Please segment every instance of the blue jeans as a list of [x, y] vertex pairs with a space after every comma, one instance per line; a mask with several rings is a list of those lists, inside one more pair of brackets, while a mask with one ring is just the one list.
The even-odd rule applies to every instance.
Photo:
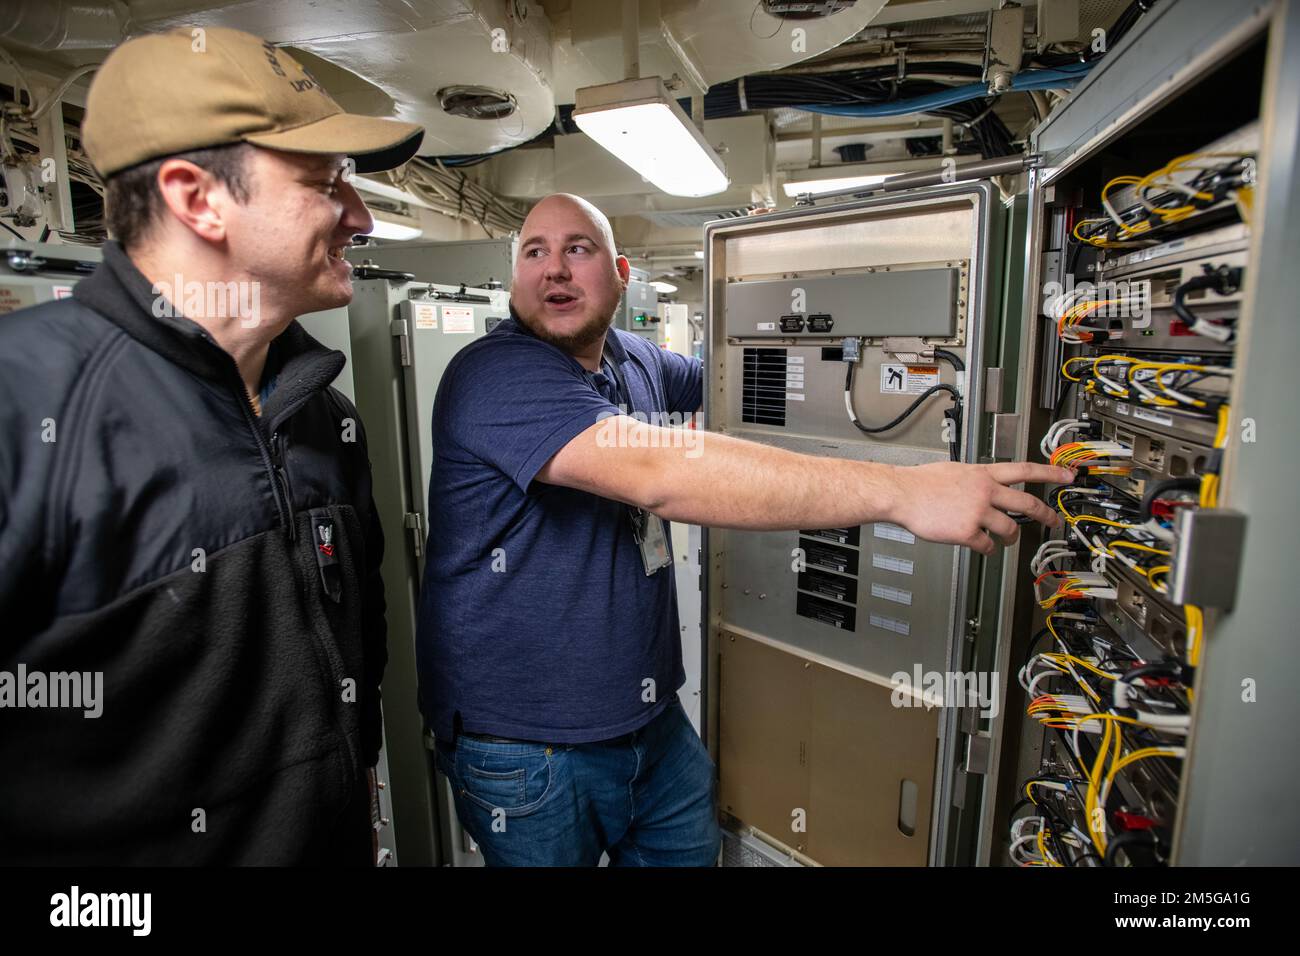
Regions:
[[478, 845], [489, 866], [595, 866], [606, 851], [613, 866], [713, 866], [720, 851], [720, 835], [715, 804], [713, 763], [676, 697], [658, 715], [638, 731], [610, 740], [584, 744], [557, 744], [487, 741], [461, 736], [453, 746], [439, 742], [436, 752], [437, 767], [450, 779], [460, 822]]

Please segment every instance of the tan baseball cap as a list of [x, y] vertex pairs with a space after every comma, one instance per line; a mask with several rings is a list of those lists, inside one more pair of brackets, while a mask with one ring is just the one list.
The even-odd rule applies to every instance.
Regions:
[[292, 152], [345, 154], [353, 158], [358, 172], [373, 172], [399, 166], [415, 155], [425, 131], [417, 124], [346, 113], [305, 69], [285, 51], [253, 35], [228, 28], [210, 27], [141, 36], [118, 46], [99, 69], [90, 87], [82, 129], [83, 147], [103, 178], [146, 161], [191, 150], [241, 142]]

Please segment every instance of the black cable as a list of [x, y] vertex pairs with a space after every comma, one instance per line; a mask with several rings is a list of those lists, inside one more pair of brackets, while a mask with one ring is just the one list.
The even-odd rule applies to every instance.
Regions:
[[1174, 478], [1155, 483], [1147, 490], [1141, 502], [1140, 511], [1143, 520], [1149, 520], [1153, 517], [1151, 508], [1155, 500], [1172, 491], [1199, 491], [1200, 483], [1199, 479], [1187, 478]]
[[1065, 387], [1063, 388], [1054, 410], [1054, 419], [1058, 420], [1061, 418], [1064, 405], [1072, 387], [1078, 383], [1072, 380], [1067, 380]]
[[1085, 244], [1071, 235], [1067, 239], [1067, 247], [1073, 242], [1073, 249], [1070, 250], [1067, 260], [1066, 275], [1072, 278], [1076, 273], [1079, 256]]
[[[858, 430], [866, 434], [873, 435], [889, 431], [906, 421], [927, 399], [940, 392], [947, 392], [952, 396], [953, 408], [949, 410], [955, 415], [954, 421], [957, 428], [957, 435], [960, 436], [960, 417], [961, 396], [955, 386], [945, 383], [941, 383], [930, 387], [920, 394], [903, 412], [890, 422], [880, 426], [865, 426], [858, 420], [852, 406], [851, 394], [855, 363], [848, 363], [845, 387], [852, 422]], [[960, 437], [957, 442], [949, 442], [950, 458], [959, 460]]]
[[954, 353], [940, 348], [936, 348], [932, 350], [936, 359], [941, 359], [947, 361], [957, 372], [965, 372], [965, 366], [963, 360]]
[[21, 241], [28, 241], [15, 229], [4, 222], [0, 221], [0, 225], [15, 236]]
[[1152, 675], [1166, 675], [1182, 682], [1185, 666], [1180, 660], [1172, 659], [1152, 662], [1140, 665], [1123, 672], [1117, 679], [1123, 682], [1130, 682], [1137, 678]]
[[[1172, 306], [1176, 315], [1192, 330], [1200, 322], [1184, 300], [1189, 292], [1201, 289], [1209, 289], [1221, 295], [1228, 295], [1236, 292], [1240, 287], [1243, 271], [1241, 267], [1220, 266], [1216, 269], [1205, 264], [1203, 274], [1191, 278], [1177, 287], [1172, 298]], [[1222, 341], [1231, 342], [1235, 336], [1235, 329], [1230, 336]]]
[[1027, 647], [1023, 663], [1022, 663], [1021, 671], [1027, 666], [1034, 656], [1034, 648], [1043, 637], [1051, 633], [1049, 629], [1045, 627], [1036, 632]]
[[[949, 409], [944, 412], [945, 419], [951, 422], [956, 441], [949, 442], [950, 460], [955, 462], [960, 461], [962, 432], [964, 417], [964, 404], [962, 399], [958, 398]], [[954, 353], [940, 348], [934, 348], [933, 353], [935, 358], [949, 363], [957, 373], [965, 374], [965, 362]]]
[[[1158, 844], [1158, 840], [1150, 830], [1131, 830], [1118, 834], [1110, 839], [1107, 845], [1104, 862], [1108, 866], [1116, 866], [1115, 858], [1119, 850], [1132, 846], [1142, 845], [1154, 851]], [[1134, 862], [1131, 855], [1129, 855], [1130, 865]]]

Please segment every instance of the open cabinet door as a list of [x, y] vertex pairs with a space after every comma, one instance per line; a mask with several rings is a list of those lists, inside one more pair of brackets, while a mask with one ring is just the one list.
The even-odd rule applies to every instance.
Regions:
[[[730, 835], [760, 840], [798, 862], [837, 865], [923, 865], [950, 862], [968, 852], [948, 837], [956, 811], [982, 796], [969, 775], [983, 773], [987, 729], [1001, 692], [992, 676], [971, 669], [980, 634], [996, 635], [997, 600], [985, 612], [982, 560], [963, 549], [923, 541], [899, 526], [883, 524], [783, 532], [709, 531], [704, 543], [706, 738], [719, 765], [721, 806]], [[986, 393], [986, 369], [1001, 356], [1005, 206], [989, 182], [975, 181], [712, 225], [706, 228], [707, 395], [705, 412], [708, 429], [808, 454], [907, 465], [947, 460], [988, 461], [991, 418], [999, 395]], [[849, 417], [845, 395], [859, 422], [872, 426], [892, 421], [937, 383], [956, 387], [962, 414], [954, 416], [951, 392], [936, 390], [897, 426], [879, 434], [864, 435]]]

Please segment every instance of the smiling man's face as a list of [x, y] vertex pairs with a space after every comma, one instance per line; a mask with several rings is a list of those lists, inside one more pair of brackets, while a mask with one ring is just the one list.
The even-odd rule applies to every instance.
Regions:
[[371, 232], [374, 221], [346, 175], [345, 156], [304, 154], [254, 148], [249, 165], [252, 194], [248, 203], [231, 208], [227, 248], [239, 271], [262, 282], [262, 304], [292, 316], [347, 305], [352, 297], [352, 267], [342, 256], [354, 235]]
[[510, 300], [521, 321], [538, 337], [575, 356], [599, 342], [611, 324], [629, 273], [627, 259], [615, 255], [612, 233], [607, 219], [594, 207], [579, 197], [559, 193], [541, 200], [533, 208], [522, 226]]

